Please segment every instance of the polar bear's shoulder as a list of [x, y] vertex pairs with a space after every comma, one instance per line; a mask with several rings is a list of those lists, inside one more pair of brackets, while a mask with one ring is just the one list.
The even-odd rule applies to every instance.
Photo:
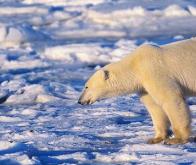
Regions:
[[161, 52], [162, 48], [157, 45], [148, 44], [144, 44], [140, 46], [139, 46], [136, 51], [135, 53], [139, 56], [142, 56], [143, 58], [156, 55], [156, 56], [161, 54]]
[[157, 61], [162, 55], [162, 48], [156, 45], [148, 44], [144, 44], [140, 46], [133, 52], [133, 53], [128, 56], [127, 56], [122, 60], [123, 64], [128, 62], [133, 69], [135, 66], [135, 68], [139, 67], [140, 69], [141, 65], [143, 66], [148, 64], [152, 64], [152, 61]]
[[142, 51], [153, 51], [159, 49], [161, 49], [161, 47], [157, 45], [151, 44], [145, 44], [141, 45], [138, 49]]

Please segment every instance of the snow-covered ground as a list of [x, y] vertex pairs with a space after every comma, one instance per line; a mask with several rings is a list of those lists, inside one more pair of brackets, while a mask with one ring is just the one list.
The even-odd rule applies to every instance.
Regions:
[[[116, 61], [131, 52], [141, 44], [145, 42], [159, 44], [163, 44], [196, 36], [196, 0], [186, 0], [112, 0], [0, 0], [0, 104], [0, 149], [0, 165], [6, 164], [10, 165], [51, 164], [85, 164], [101, 165], [106, 164], [110, 165], [121, 164], [157, 164], [161, 165], [184, 164], [196, 164], [196, 143], [188, 143], [184, 145], [167, 146], [162, 144], [150, 145], [146, 144], [146, 140], [153, 135], [152, 123], [144, 106], [139, 102], [139, 98], [135, 95], [108, 99], [89, 106], [81, 106], [76, 103], [85, 81], [95, 70], [108, 63]], [[193, 118], [192, 123], [194, 133], [196, 134], [196, 99], [188, 99]]]

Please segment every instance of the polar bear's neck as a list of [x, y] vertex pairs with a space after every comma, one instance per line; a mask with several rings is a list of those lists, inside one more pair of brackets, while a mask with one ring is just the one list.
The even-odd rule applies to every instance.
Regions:
[[137, 79], [135, 75], [132, 71], [130, 66], [129, 63], [122, 61], [118, 61], [120, 62], [113, 63], [111, 64], [107, 67], [110, 72], [111, 72], [110, 76], [111, 76], [109, 81], [110, 85], [115, 91], [117, 93], [120, 95], [130, 94], [133, 93], [138, 92], [140, 88], [140, 84]]

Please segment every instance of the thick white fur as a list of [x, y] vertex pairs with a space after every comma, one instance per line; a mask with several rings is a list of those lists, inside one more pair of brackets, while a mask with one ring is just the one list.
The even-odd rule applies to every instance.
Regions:
[[[167, 136], [167, 131], [170, 124], [171, 124], [175, 137], [173, 140], [168, 141], [169, 144], [180, 143], [188, 142], [187, 141], [191, 133], [190, 126], [191, 119], [189, 110], [184, 99], [187, 96], [196, 96], [196, 38], [192, 39], [186, 40], [158, 47], [159, 46], [147, 45], [143, 45], [138, 48], [131, 54], [122, 59], [121, 61], [107, 65], [97, 72], [87, 81], [86, 85], [88, 88], [84, 92], [81, 98], [82, 101], [88, 100], [92, 103], [101, 98], [114, 96], [131, 93], [139, 93], [141, 100], [145, 105], [151, 115], [155, 129], [155, 137], [151, 139], [151, 143], [155, 143], [164, 140]], [[104, 79], [104, 70], [107, 70], [109, 74], [108, 79]]]

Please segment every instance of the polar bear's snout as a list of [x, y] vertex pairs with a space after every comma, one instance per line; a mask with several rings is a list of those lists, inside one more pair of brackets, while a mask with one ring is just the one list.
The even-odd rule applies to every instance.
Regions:
[[86, 91], [84, 91], [79, 98], [78, 103], [82, 105], [88, 105], [94, 103], [94, 100], [93, 102], [91, 98]]
[[90, 102], [90, 100], [84, 101], [83, 102], [80, 98], [78, 101], [79, 104], [84, 105], [88, 105]]
[[85, 103], [83, 99], [83, 97], [84, 93], [79, 97], [78, 102], [79, 104], [84, 105]]
[[84, 100], [81, 96], [78, 101], [78, 103], [82, 105], [86, 105], [90, 104], [90, 99], [86, 100]]

